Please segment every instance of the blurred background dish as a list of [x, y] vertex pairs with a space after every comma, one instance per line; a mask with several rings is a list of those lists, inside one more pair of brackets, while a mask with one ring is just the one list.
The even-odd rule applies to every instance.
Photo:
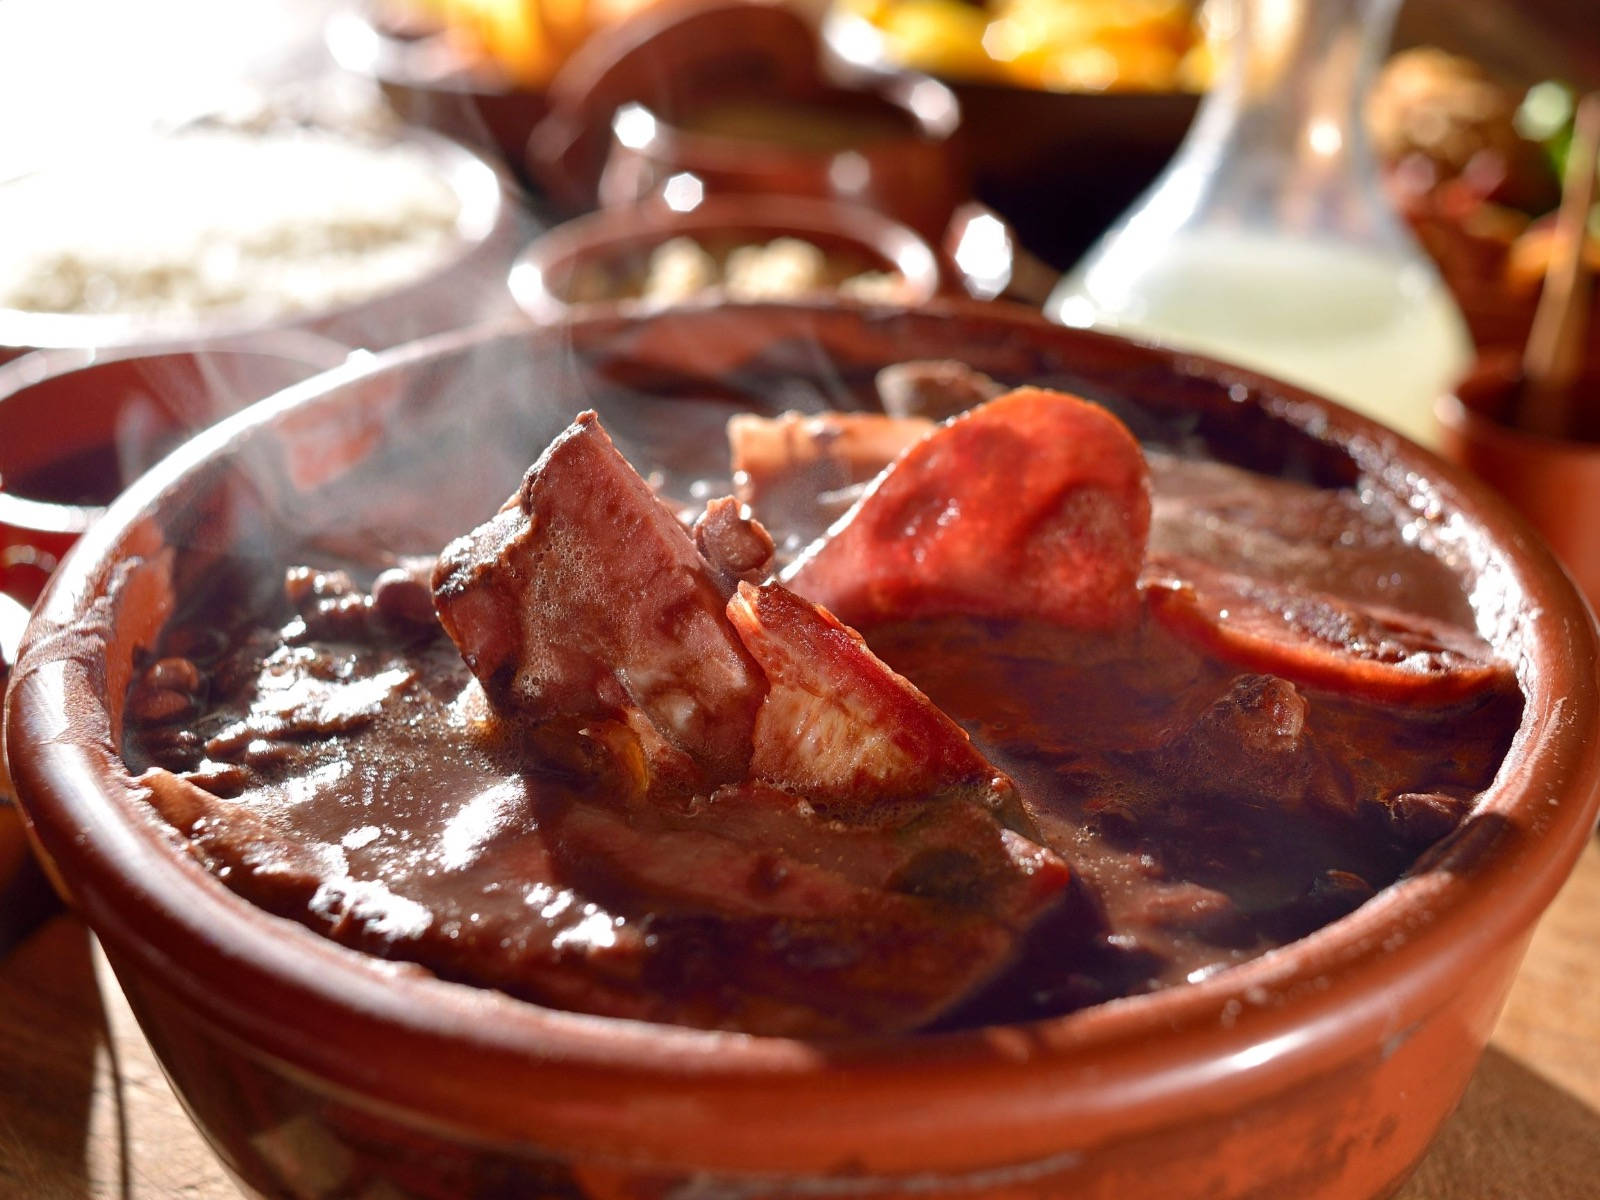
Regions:
[[1550, 437], [1517, 427], [1514, 413], [1523, 383], [1522, 366], [1516, 354], [1504, 349], [1487, 353], [1436, 407], [1442, 453], [1489, 483], [1517, 508], [1552, 548], [1594, 607], [1600, 605], [1600, 537], [1595, 536], [1600, 513], [1600, 368], [1592, 367], [1574, 385], [1587, 406], [1586, 425], [1567, 437]]
[[239, 128], [220, 120], [127, 142], [99, 156], [52, 164], [0, 184], [0, 221], [32, 233], [0, 244], [0, 359], [34, 348], [106, 347], [204, 340], [282, 326], [314, 330], [351, 345], [386, 346], [492, 315], [503, 295], [497, 284], [519, 238], [519, 221], [495, 169], [468, 149], [428, 131], [412, 131], [392, 140], [291, 122]]
[[535, 130], [528, 147], [529, 168], [568, 209], [630, 203], [656, 191], [673, 175], [688, 172], [710, 193], [778, 194], [838, 199], [869, 205], [933, 238], [939, 235], [969, 187], [959, 139], [960, 109], [948, 87], [922, 74], [902, 71], [866, 71], [828, 59], [814, 25], [783, 4], [732, 0], [684, 0], [650, 10], [589, 41], [559, 72], [549, 91], [550, 116]]
[[[1577, 95], [1571, 86], [1550, 80], [1519, 87], [1470, 60], [1425, 47], [1394, 55], [1378, 79], [1369, 113], [1377, 147], [1385, 162], [1390, 194], [1456, 297], [1478, 348], [1520, 348], [1527, 340], [1557, 242], [1554, 211], [1561, 196], [1560, 179], [1572, 138]], [[1600, 215], [1592, 217], [1583, 253], [1600, 268]], [[1591, 329], [1586, 355], [1600, 361], [1600, 337]]]
[[1600, 92], [1594, 92], [1577, 106], [1571, 139], [1566, 146], [1560, 207], [1549, 230], [1551, 243], [1526, 344], [1519, 356], [1512, 347], [1491, 348], [1437, 407], [1444, 453], [1488, 481], [1518, 508], [1551, 545], [1593, 603], [1600, 603], [1600, 539], [1593, 535], [1600, 508], [1600, 372], [1592, 314], [1593, 270], [1587, 233], [1594, 214], [1600, 147]]
[[1209, 85], [1213, 57], [1206, 41], [1202, 5], [1195, 0], [998, 0], [980, 5], [954, 0], [836, 0], [834, 12], [863, 19], [878, 31], [886, 60], [953, 80], [995, 82], [1056, 92], [1199, 91]]
[[[397, 115], [408, 123], [433, 130], [490, 153], [516, 173], [523, 169], [523, 151], [532, 129], [547, 111], [542, 82], [530, 85], [466, 50], [439, 23], [418, 23], [414, 14], [363, 5], [337, 9], [329, 18], [325, 33], [329, 53], [342, 69], [374, 82]], [[525, 186], [530, 182], [524, 175], [518, 178]]]
[[0, 590], [31, 605], [59, 558], [131, 481], [191, 434], [254, 401], [345, 362], [349, 348], [308, 332], [289, 330], [221, 343], [202, 350], [179, 348], [128, 353], [77, 348], [37, 351], [0, 366]]
[[792, 299], [831, 291], [856, 301], [914, 305], [929, 300], [941, 287], [941, 272], [932, 248], [912, 230], [871, 210], [841, 202], [770, 196], [701, 198], [687, 182], [674, 197], [681, 207], [663, 201], [601, 211], [566, 222], [534, 240], [519, 256], [510, 274], [510, 288], [523, 312], [536, 322], [553, 322], [600, 306], [649, 308], [681, 303], [717, 303], [723, 300]]
[[[1160, 80], [1147, 69], [1138, 80], [1116, 76], [1117, 54], [1094, 40], [1102, 34], [1135, 58], [1142, 33], [1121, 34], [1108, 5], [1061, 0], [1060, 13], [1080, 12], [1086, 19], [1075, 31], [1066, 16], [1054, 29], [1043, 16], [1052, 5], [1038, 3], [1028, 10], [1040, 17], [1040, 37], [1076, 38], [1074, 51], [1102, 64], [1097, 86], [1088, 86], [1087, 74], [1076, 75], [1081, 86], [1068, 85], [1068, 73], [1044, 70], [1045, 50], [1023, 60], [1036, 64], [1031, 76], [977, 65], [930, 33], [925, 46], [899, 58], [898, 49], [918, 45], [908, 34], [898, 45], [889, 30], [945, 27], [992, 20], [987, 9], [951, 0], [866, 7], [849, 0], [831, 10], [821, 27], [831, 54], [864, 70], [893, 71], [908, 61], [933, 73], [953, 90], [963, 113], [963, 140], [976, 195], [1006, 218], [1026, 246], [1059, 269], [1069, 265], [1161, 173], [1197, 112], [1199, 76], [1191, 72], [1181, 86], [1176, 74]], [[1172, 45], [1179, 35], [1158, 33], [1159, 18], [1146, 29], [1160, 46]], [[1156, 6], [1184, 12], [1184, 30], [1192, 29], [1192, 5]], [[1198, 55], [1200, 42], [1187, 42]]]

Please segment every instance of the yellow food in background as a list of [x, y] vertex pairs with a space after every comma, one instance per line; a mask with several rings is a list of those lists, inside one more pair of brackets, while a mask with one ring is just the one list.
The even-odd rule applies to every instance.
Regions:
[[1144, 90], [1149, 91], [1198, 90], [1210, 82], [1211, 62], [1196, 4], [1189, 0], [995, 0], [983, 5], [956, 0], [836, 0], [839, 10], [868, 20], [882, 33], [888, 54], [897, 63], [956, 79], [993, 79], [1023, 86], [1068, 91]]
[[[1199, 90], [1208, 85], [1212, 71], [1197, 0], [987, 0], [834, 0], [836, 10], [866, 19], [882, 34], [888, 55], [897, 63], [953, 79], [987, 79], [1030, 87], [1069, 91], [1141, 90], [1146, 91]], [[489, 63], [523, 86], [541, 87], [579, 46], [598, 30], [665, 0], [389, 0], [392, 9], [409, 22], [439, 26], [464, 55]]]
[[489, 63], [519, 84], [531, 87], [543, 86], [568, 57], [596, 31], [659, 2], [655, 0], [390, 0], [390, 8], [403, 22], [437, 26], [465, 57]]

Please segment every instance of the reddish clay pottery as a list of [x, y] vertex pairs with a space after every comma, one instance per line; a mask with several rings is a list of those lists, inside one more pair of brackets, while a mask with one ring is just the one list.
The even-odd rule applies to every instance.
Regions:
[[[233, 1175], [255, 1196], [560, 1197], [569, 1200], [949, 1196], [972, 1200], [1285, 1197], [1348, 1200], [1391, 1195], [1412, 1168], [1469, 1080], [1535, 924], [1591, 835], [1600, 780], [1595, 629], [1583, 602], [1551, 556], [1484, 484], [1328, 402], [1246, 371], [1049, 323], [1019, 309], [966, 302], [904, 312], [823, 305], [682, 308], [453, 335], [340, 368], [305, 390], [230, 418], [139, 481], [79, 543], [39, 604], [13, 680], [6, 719], [11, 770], [38, 845], [96, 932], [169, 1078]], [[133, 666], [205, 571], [261, 578], [331, 537], [402, 552], [431, 549], [494, 510], [538, 450], [581, 408], [600, 405], [617, 441], [646, 465], [668, 443], [720, 454], [720, 420], [737, 405], [825, 399], [845, 407], [865, 404], [877, 369], [906, 359], [954, 357], [998, 378], [1047, 382], [1116, 404], [1136, 428], [1259, 470], [1372, 489], [1412, 515], [1419, 536], [1443, 538], [1470, 572], [1477, 628], [1514, 667], [1526, 702], [1509, 756], [1467, 820], [1409, 873], [1350, 914], [1279, 951], [1188, 984], [1029, 1024], [910, 1036], [813, 1041], [721, 1034], [548, 1010], [349, 950], [246, 903], [193, 861], [145, 804], [118, 751], [124, 696]], [[696, 404], [717, 418], [699, 431]]]
[[586, 44], [563, 68], [549, 90], [551, 113], [529, 142], [529, 168], [570, 208], [625, 204], [654, 193], [676, 174], [693, 174], [709, 193], [778, 194], [846, 200], [876, 209], [936, 238], [966, 191], [965, 171], [953, 140], [960, 124], [960, 110], [951, 91], [929, 77], [907, 73], [826, 72], [820, 41], [812, 25], [786, 7], [757, 0], [695, 0], [649, 10]]
[[[1586, 416], [1588, 425], [1571, 438], [1553, 438], [1515, 428], [1510, 422], [1522, 375], [1516, 354], [1484, 355], [1451, 395], [1441, 398], [1435, 409], [1442, 453], [1482, 478], [1504, 496], [1546, 540], [1593, 605], [1600, 605], [1600, 422], [1593, 411]], [[1593, 397], [1600, 412], [1600, 373], [1593, 370], [1575, 386], [1580, 395]]]
[[[533, 321], [550, 322], [599, 307], [649, 308], [649, 302], [623, 294], [605, 298], [582, 293], [583, 278], [622, 281], [642, 276], [652, 252], [674, 238], [688, 238], [708, 248], [770, 243], [779, 238], [796, 238], [852, 264], [855, 271], [890, 272], [905, 280], [899, 295], [903, 303], [920, 303], [932, 298], [942, 284], [939, 264], [927, 243], [909, 229], [870, 210], [845, 203], [773, 196], [741, 198], [724, 196], [703, 199], [679, 209], [663, 201], [600, 211], [565, 223], [534, 240], [513, 265], [509, 284], [519, 306]], [[707, 290], [691, 303], [716, 303], [723, 299], [718, 289]]]
[[129, 355], [93, 350], [40, 350], [0, 367], [0, 589], [32, 602], [52, 566], [126, 486], [187, 436], [258, 399], [345, 361], [348, 348], [311, 334], [286, 331], [198, 351], [174, 350]]

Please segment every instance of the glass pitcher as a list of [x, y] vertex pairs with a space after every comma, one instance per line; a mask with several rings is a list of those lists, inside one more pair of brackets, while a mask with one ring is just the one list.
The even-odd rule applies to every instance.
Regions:
[[1389, 206], [1363, 124], [1363, 102], [1379, 55], [1387, 45], [1399, 0], [1225, 0], [1210, 13], [1223, 27], [1223, 72], [1173, 161], [1148, 192], [1058, 285], [1046, 305], [1047, 314], [1068, 325], [1110, 327], [1247, 365], [1331, 396], [1421, 441], [1432, 439], [1432, 403], [1467, 367], [1472, 349], [1464, 322], [1442, 281]]

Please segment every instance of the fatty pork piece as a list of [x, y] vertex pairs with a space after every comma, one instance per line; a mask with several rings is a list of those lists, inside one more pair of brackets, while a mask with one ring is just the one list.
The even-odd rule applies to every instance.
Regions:
[[1136, 623], [1140, 610], [1138, 583], [1150, 522], [1149, 475], [1139, 446], [1125, 427], [1104, 409], [1073, 396], [1038, 388], [1021, 388], [950, 420], [910, 446], [879, 475], [845, 516], [782, 573], [792, 590], [823, 605], [848, 623], [866, 625], [885, 619], [962, 615], [1039, 618], [1083, 629], [1115, 629]]
[[[647, 1008], [653, 1018], [764, 1032], [825, 1033], [913, 1029], [934, 1019], [1007, 967], [1034, 920], [1062, 900], [1070, 875], [1059, 857], [1035, 844], [1013, 784], [982, 757], [961, 729], [830, 615], [775, 585], [740, 584], [731, 598], [686, 534], [612, 445], [593, 414], [586, 414], [551, 446], [500, 515], [445, 550], [434, 579], [440, 620], [500, 713], [561, 731], [576, 719], [589, 742], [611, 747], [615, 761], [646, 764], [631, 787], [603, 787], [541, 820], [541, 829], [584, 871], [593, 894], [643, 910], [653, 936], [638, 943], [642, 973], [672, 982]], [[657, 741], [683, 760], [663, 769]]]

